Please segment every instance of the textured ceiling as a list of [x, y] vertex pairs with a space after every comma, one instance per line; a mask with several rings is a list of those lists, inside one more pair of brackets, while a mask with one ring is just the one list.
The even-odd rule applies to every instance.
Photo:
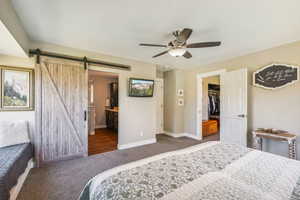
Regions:
[[[32, 40], [47, 42], [80, 49], [94, 51], [101, 53], [144, 61], [158, 64], [183, 68], [198, 66], [270, 48], [294, 41], [300, 40], [300, 0], [281, 1], [273, 0], [228, 0], [224, 1], [216, 0], [190, 0], [186, 1], [164, 0], [112, 0], [108, 1], [100, 0], [53, 0], [49, 1], [31, 0], [11, 0], [27, 32]], [[222, 46], [204, 49], [192, 49], [193, 58], [188, 60], [183, 58], [176, 58], [165, 55], [152, 60], [151, 56], [164, 50], [163, 48], [139, 47], [138, 43], [159, 43], [166, 44], [173, 39], [172, 31], [185, 27], [192, 28], [194, 32], [189, 42], [213, 41], [218, 40], [222, 41]]]

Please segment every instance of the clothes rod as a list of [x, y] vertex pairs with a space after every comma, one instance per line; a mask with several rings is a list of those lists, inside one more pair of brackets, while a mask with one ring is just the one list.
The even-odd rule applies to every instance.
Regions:
[[87, 64], [99, 65], [103, 66], [107, 66], [111, 68], [126, 70], [130, 70], [131, 68], [130, 66], [126, 65], [119, 64], [115, 63], [111, 63], [97, 60], [93, 59], [89, 59], [86, 57], [82, 57], [84, 58], [72, 56], [61, 54], [51, 52], [43, 51], [39, 50], [41, 49], [34, 49], [36, 50], [31, 49], [30, 51], [29, 49], [29, 54], [31, 57], [35, 55], [37, 56], [37, 63], [41, 62], [40, 61], [40, 56], [42, 56], [56, 58], [75, 61], [82, 62], [83, 62], [86, 69], [87, 69]]

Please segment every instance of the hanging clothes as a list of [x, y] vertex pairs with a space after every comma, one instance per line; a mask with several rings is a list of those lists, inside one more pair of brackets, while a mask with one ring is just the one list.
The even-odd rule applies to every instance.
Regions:
[[208, 114], [211, 115], [219, 115], [220, 113], [220, 86], [218, 85], [213, 84], [209, 84], [208, 87]]
[[214, 95], [211, 94], [207, 97], [209, 97], [208, 106], [209, 111], [207, 112], [211, 115], [219, 115], [220, 111], [220, 100], [219, 96], [214, 94]]

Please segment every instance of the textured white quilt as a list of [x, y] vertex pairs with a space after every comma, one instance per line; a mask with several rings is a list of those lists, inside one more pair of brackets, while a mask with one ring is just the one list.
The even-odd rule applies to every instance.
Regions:
[[271, 154], [250, 149], [236, 145], [217, 142], [209, 142], [178, 151], [166, 153], [146, 159], [131, 163], [112, 169], [100, 174], [89, 181], [81, 195], [80, 200], [134, 199], [190, 200], [290, 200], [300, 199], [300, 162]]

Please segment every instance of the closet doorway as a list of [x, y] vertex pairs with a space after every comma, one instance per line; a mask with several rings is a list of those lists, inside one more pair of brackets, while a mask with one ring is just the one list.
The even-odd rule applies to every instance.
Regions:
[[204, 77], [202, 80], [202, 134], [203, 140], [216, 141], [220, 140], [220, 89], [221, 91], [220, 82], [220, 75], [216, 75], [214, 76]]
[[88, 94], [89, 98], [88, 121], [89, 126], [88, 133], [88, 154], [91, 155], [103, 153], [116, 150], [118, 145], [118, 115], [119, 111], [118, 84], [118, 74], [114, 73], [98, 71], [89, 70], [88, 77], [89, 84], [88, 85], [89, 90]]
[[219, 137], [211, 138], [206, 140], [219, 140], [223, 142], [239, 144], [240, 145], [247, 146], [247, 127], [248, 119], [247, 114], [248, 106], [247, 102], [248, 96], [247, 97], [248, 85], [248, 72], [246, 68], [230, 71], [222, 70], [197, 74], [197, 98], [196, 127], [196, 136], [200, 139], [207, 139], [204, 137], [212, 137], [219, 133]]
[[221, 85], [221, 75], [227, 71], [224, 70], [215, 71], [206, 73], [197, 74], [197, 98], [196, 127], [196, 134], [201, 140], [210, 141], [216, 141], [220, 140], [221, 130], [222, 129], [221, 124], [221, 93], [224, 88]]

